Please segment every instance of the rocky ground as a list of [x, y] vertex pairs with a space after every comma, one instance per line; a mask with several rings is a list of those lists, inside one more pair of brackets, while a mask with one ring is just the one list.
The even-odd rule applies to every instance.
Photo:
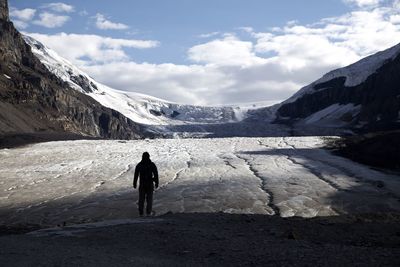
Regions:
[[400, 144], [399, 140], [400, 136], [400, 131], [388, 131], [384, 132], [381, 132], [345, 137], [338, 139], [328, 141], [328, 146], [335, 151], [335, 153], [341, 156], [346, 157], [354, 161], [377, 168], [398, 172], [400, 171]]
[[0, 149], [7, 148], [13, 148], [25, 146], [31, 144], [46, 142], [56, 141], [73, 140], [95, 140], [100, 138], [96, 138], [72, 134], [65, 133], [47, 132], [41, 132], [36, 133], [32, 133], [10, 134], [0, 135]]
[[82, 225], [42, 230], [27, 234], [11, 234], [10, 229], [0, 237], [0, 261], [3, 266], [153, 266], [400, 266], [400, 214], [394, 214], [330, 217], [309, 219], [297, 218], [284, 219], [277, 216], [253, 215], [235, 215], [216, 213], [214, 214], [168, 214], [164, 216], [123, 221], [112, 221], [101, 224]]

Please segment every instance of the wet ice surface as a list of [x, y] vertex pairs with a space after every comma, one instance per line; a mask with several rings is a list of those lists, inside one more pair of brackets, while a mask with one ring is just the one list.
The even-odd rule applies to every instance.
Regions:
[[0, 150], [0, 224], [40, 224], [48, 226], [66, 223], [79, 223], [117, 219], [128, 219], [137, 217], [137, 191], [132, 188], [133, 170], [143, 151], [148, 151], [158, 167], [160, 175], [160, 187], [155, 194], [154, 209], [158, 215], [168, 212], [214, 212], [276, 214], [284, 217], [295, 216], [310, 217], [343, 214], [400, 210], [400, 177], [381, 173], [332, 154], [320, 148], [324, 144], [320, 137], [286, 137], [282, 138], [249, 138], [145, 140], [137, 141], [73, 141], [44, 143], [22, 148]]

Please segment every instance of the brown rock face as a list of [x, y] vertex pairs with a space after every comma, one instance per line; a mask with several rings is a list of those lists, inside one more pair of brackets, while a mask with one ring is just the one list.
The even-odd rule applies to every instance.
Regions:
[[[144, 137], [144, 127], [133, 122], [118, 112], [102, 106], [93, 99], [71, 88], [65, 83], [47, 70], [45, 66], [33, 55], [29, 46], [24, 41], [21, 35], [8, 20], [0, 19], [0, 134], [49, 132], [73, 134], [94, 137], [120, 139], [134, 139]], [[7, 1], [1, 0], [2, 18], [4, 17], [4, 10], [7, 6]]]
[[8, 4], [8, 0], [0, 0], [0, 19], [7, 21], [9, 21], [9, 13]]

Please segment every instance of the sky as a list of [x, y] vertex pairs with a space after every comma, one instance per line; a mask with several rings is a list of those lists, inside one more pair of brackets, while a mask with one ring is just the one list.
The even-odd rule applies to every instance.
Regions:
[[20, 31], [37, 39], [77, 66], [98, 81], [118, 90], [138, 92], [179, 103], [206, 105], [221, 105], [260, 102], [278, 102], [289, 97], [302, 87], [319, 78], [328, 71], [351, 64], [364, 57], [388, 48], [400, 42], [400, 0], [282, 0], [278, 1], [270, 0], [127, 0], [110, 1], [86, 0], [66, 0], [62, 2], [9, 0], [11, 19]]

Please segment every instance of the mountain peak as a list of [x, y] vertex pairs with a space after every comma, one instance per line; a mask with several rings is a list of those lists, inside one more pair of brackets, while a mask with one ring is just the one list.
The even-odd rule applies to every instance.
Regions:
[[0, 19], [3, 20], [9, 21], [9, 13], [8, 4], [8, 0], [0, 0]]

